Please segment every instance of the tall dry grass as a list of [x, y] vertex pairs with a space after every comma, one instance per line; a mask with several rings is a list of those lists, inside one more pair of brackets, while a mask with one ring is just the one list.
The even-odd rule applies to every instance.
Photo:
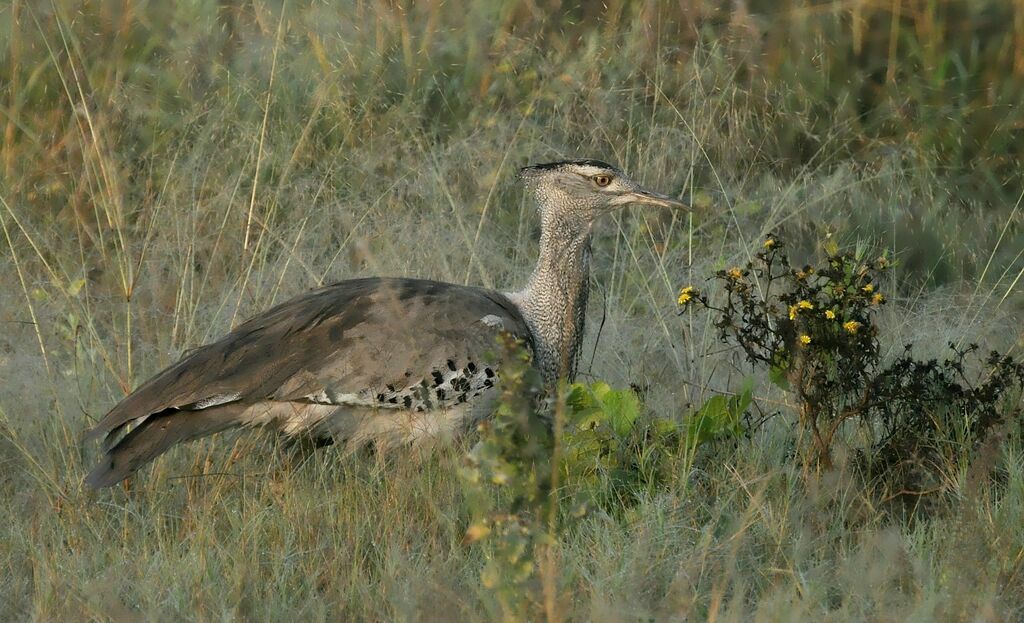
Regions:
[[[498, 604], [478, 579], [486, 552], [461, 544], [468, 516], [456, 472], [463, 448], [441, 452], [425, 469], [402, 465], [383, 471], [322, 452], [301, 465], [267, 438], [223, 436], [181, 448], [144, 471], [128, 490], [84, 493], [79, 480], [97, 451], [79, 442], [83, 430], [144, 377], [268, 305], [325, 282], [367, 274], [402, 274], [507, 288], [522, 283], [534, 257], [537, 222], [513, 177], [517, 165], [564, 157], [598, 157], [616, 162], [654, 188], [681, 194], [699, 209], [693, 217], [631, 210], [599, 226], [585, 375], [645, 388], [647, 408], [661, 417], [682, 418], [711, 392], [730, 391], [750, 370], [715, 342], [706, 317], [676, 314], [675, 292], [749, 256], [769, 230], [783, 233], [808, 257], [826, 238], [891, 250], [899, 259], [883, 321], [893, 350], [912, 340], [926, 353], [971, 340], [1017, 352], [1021, 343], [1021, 107], [1024, 7], [1006, 2], [609, 2], [576, 8], [553, 2], [168, 3], [142, 0], [13, 2], [0, 8], [0, 232], [0, 379], [1, 594], [8, 619], [480, 620], [500, 617]], [[784, 413], [746, 442], [707, 449], [670, 485], [617, 516], [595, 514], [561, 536], [555, 547], [560, 575], [557, 614], [580, 620], [1010, 620], [1022, 616], [1024, 461], [1016, 440], [994, 457], [1001, 483], [977, 483], [955, 450], [945, 472], [951, 494], [928, 520], [904, 521], [876, 507], [843, 469], [808, 487], [790, 463], [793, 439], [784, 398], [760, 383], [758, 407]]]

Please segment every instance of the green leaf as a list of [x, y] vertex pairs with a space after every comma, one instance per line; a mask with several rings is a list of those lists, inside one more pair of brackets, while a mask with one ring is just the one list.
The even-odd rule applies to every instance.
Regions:
[[679, 426], [676, 422], [666, 418], [653, 418], [651, 425], [650, 425], [655, 435], [659, 438], [671, 436], [679, 432]]
[[623, 438], [629, 435], [632, 430], [639, 415], [641, 406], [638, 398], [632, 390], [607, 391], [603, 398], [604, 408], [612, 429], [618, 437]]
[[701, 408], [688, 419], [687, 426], [687, 439], [691, 445], [696, 446], [719, 438], [737, 435], [743, 433], [742, 417], [752, 401], [753, 379], [746, 378], [739, 393], [733, 396], [716, 395], [707, 400]]
[[567, 421], [579, 430], [607, 426], [619, 437], [626, 437], [631, 432], [640, 413], [641, 404], [639, 399], [631, 389], [614, 390], [606, 382], [598, 381], [588, 386], [581, 383], [574, 384], [566, 400], [569, 411]]
[[689, 418], [687, 429], [687, 438], [691, 444], [699, 445], [711, 440], [728, 414], [728, 399], [721, 395], [716, 395], [707, 400], [701, 408]]
[[580, 383], [576, 383], [571, 386], [571, 390], [566, 399], [566, 404], [570, 409], [570, 415], [574, 416], [591, 409], [598, 408], [596, 398], [591, 390], [587, 385]]
[[591, 384], [590, 389], [595, 398], [599, 401], [603, 400], [604, 396], [608, 394], [611, 390], [611, 387], [606, 383], [602, 381], [597, 381]]

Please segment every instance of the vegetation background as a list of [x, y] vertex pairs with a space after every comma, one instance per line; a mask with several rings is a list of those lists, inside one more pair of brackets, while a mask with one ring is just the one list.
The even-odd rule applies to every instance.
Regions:
[[[913, 340], [920, 355], [939, 355], [950, 341], [1020, 352], [1022, 335], [1024, 92], [1024, 3], [1010, 0], [614, 0], [579, 4], [557, 0], [386, 1], [142, 0], [8, 0], [0, 8], [0, 420], [0, 618], [12, 620], [489, 620], [502, 614], [492, 593], [479, 582], [485, 550], [462, 543], [469, 516], [457, 472], [465, 447], [440, 453], [425, 469], [400, 464], [383, 473], [323, 451], [298, 468], [266, 438], [223, 436], [181, 448], [142, 472], [128, 488], [88, 494], [79, 483], [98, 450], [81, 442], [81, 433], [138, 381], [274, 302], [332, 280], [371, 274], [408, 275], [510, 288], [521, 283], [532, 266], [538, 222], [512, 175], [521, 164], [570, 157], [596, 157], [617, 163], [651, 187], [683, 197], [699, 209], [693, 216], [631, 210], [599, 226], [584, 376], [641, 388], [647, 410], [657, 417], [682, 419], [714, 393], [736, 391], [750, 368], [717, 342], [704, 314], [676, 312], [680, 285], [712, 286], [712, 271], [744, 262], [770, 231], [785, 235], [793, 255], [813, 258], [825, 240], [889, 251], [899, 262], [885, 285], [884, 345], [896, 353]], [[868, 621], [1019, 620], [1024, 613], [1024, 450], [1013, 435], [993, 458], [999, 484], [973, 478], [964, 452], [951, 440], [938, 510], [907, 518], [875, 505], [843, 467], [807, 484], [793, 458], [792, 406], [762, 378], [753, 390], [758, 410], [782, 414], [737, 443], [711, 445], [666, 485], [618, 512], [590, 514], [556, 541], [558, 616], [577, 620]]]

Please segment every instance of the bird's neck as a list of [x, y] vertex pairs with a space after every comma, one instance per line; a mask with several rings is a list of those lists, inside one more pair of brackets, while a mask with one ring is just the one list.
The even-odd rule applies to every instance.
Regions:
[[573, 380], [582, 343], [589, 282], [591, 230], [588, 224], [583, 230], [553, 219], [546, 219], [542, 224], [539, 259], [537, 265], [524, 289], [512, 295], [533, 334], [536, 364], [549, 385], [562, 378]]

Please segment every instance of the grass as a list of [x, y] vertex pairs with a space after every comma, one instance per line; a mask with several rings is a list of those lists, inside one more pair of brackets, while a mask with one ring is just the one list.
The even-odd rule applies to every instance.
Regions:
[[[882, 321], [893, 354], [912, 340], [923, 355], [941, 353], [947, 342], [974, 342], [1020, 354], [1024, 252], [1020, 208], [1024, 72], [1024, 8], [1006, 2], [615, 2], [554, 10], [559, 3], [477, 0], [468, 3], [164, 2], [137, 0], [14, 2], [0, 8], [0, 258], [0, 491], [0, 593], [9, 619], [485, 620], [501, 617], [498, 602], [478, 581], [486, 550], [462, 544], [470, 516], [456, 472], [465, 447], [440, 452], [425, 469], [401, 464], [384, 471], [322, 451], [299, 467], [268, 438], [222, 436], [180, 448], [141, 473], [126, 490], [85, 493], [80, 480], [98, 452], [79, 436], [124, 393], [183, 353], [273, 303], [322, 283], [368, 274], [410, 275], [507, 288], [518, 286], [533, 266], [537, 222], [512, 175], [518, 165], [564, 157], [597, 157], [616, 162], [655, 189], [680, 195], [699, 208], [692, 217], [631, 209], [599, 225], [584, 376], [644, 387], [646, 408], [659, 417], [682, 418], [713, 393], [735, 390], [750, 370], [716, 342], [705, 315], [675, 313], [677, 289], [748, 258], [769, 231], [782, 233], [808, 258], [827, 240], [887, 249], [898, 259]], [[749, 440], [705, 449], [670, 484], [619, 513], [590, 515], [555, 542], [557, 616], [579, 620], [1013, 620], [1024, 613], [1024, 448], [1014, 434], [995, 452], [996, 481], [973, 478], [967, 449], [951, 447], [938, 511], [905, 518], [877, 505], [846, 467], [807, 482], [793, 459], [793, 408], [762, 379], [754, 389], [759, 409], [781, 413]]]

